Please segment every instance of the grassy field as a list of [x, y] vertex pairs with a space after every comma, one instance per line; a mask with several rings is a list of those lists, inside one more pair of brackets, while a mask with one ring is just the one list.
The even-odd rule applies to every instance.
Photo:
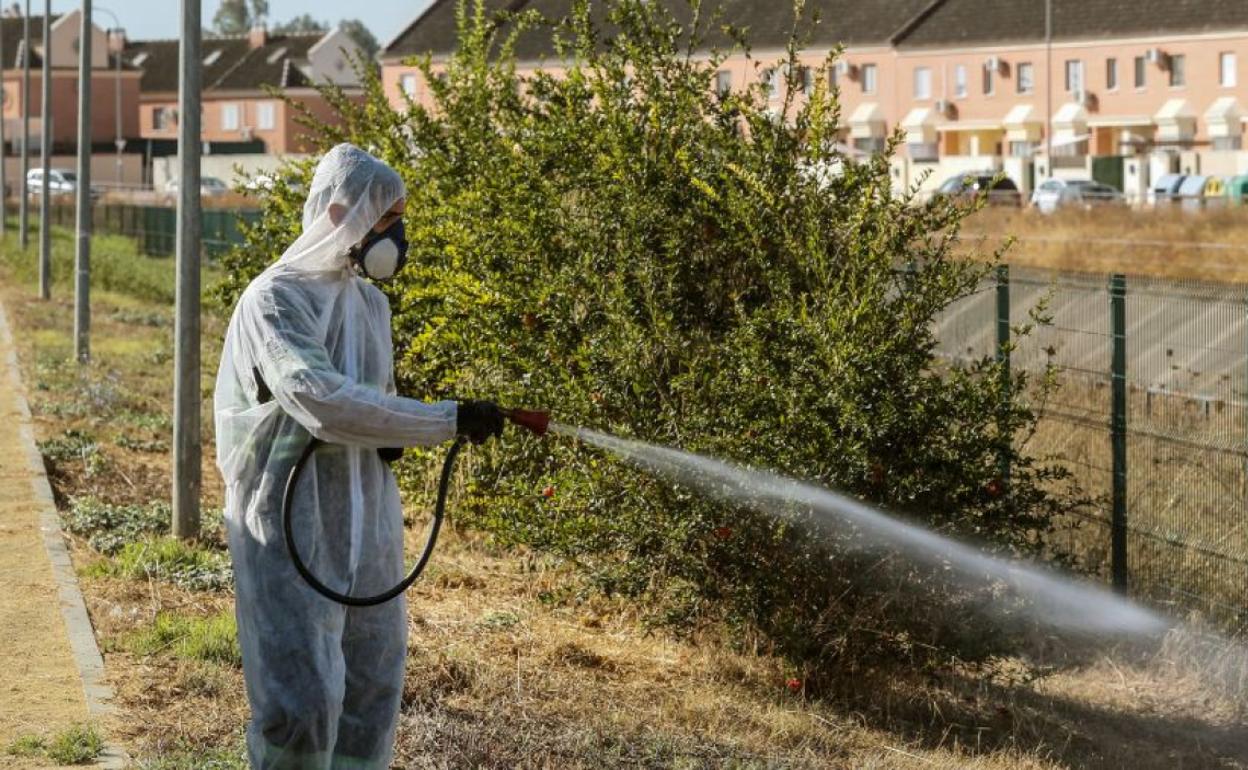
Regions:
[[982, 241], [986, 249], [1010, 236], [1018, 239], [1005, 258], [1014, 265], [1097, 273], [1119, 273], [1240, 283], [1248, 282], [1248, 208], [1240, 207], [1188, 212], [1178, 208], [1137, 210], [1113, 207], [1090, 211], [1064, 210], [1049, 217], [1030, 210], [983, 209], [968, 220], [963, 231], [968, 242]]
[[[566, 566], [539, 555], [499, 551], [470, 532], [450, 528], [428, 572], [411, 593], [409, 656], [396, 762], [400, 768], [650, 768], [1149, 768], [1248, 767], [1248, 705], [1211, 687], [1192, 666], [1189, 648], [1133, 649], [1041, 638], [1015, 655], [975, 667], [956, 663], [925, 670], [849, 659], [834, 690], [816, 695], [805, 689], [802, 672], [769, 655], [761, 642], [709, 627], [694, 637], [676, 638], [640, 626], [636, 608], [598, 595], [564, 590], [577, 583]], [[122, 741], [142, 768], [239, 768], [246, 713], [219, 515], [208, 515], [202, 541], [189, 546], [167, 539], [171, 371], [170, 262], [137, 258], [118, 243], [118, 280], [94, 296], [93, 363], [83, 367], [71, 362], [69, 295], [62, 280], [49, 303], [33, 299], [29, 254], [0, 250], [0, 288], [22, 349], [22, 364], [43, 451], [122, 713], [110, 737]], [[222, 493], [212, 459], [209, 411], [213, 373], [224, 325], [220, 315], [209, 313], [204, 326], [205, 508], [219, 507]], [[57, 234], [58, 265], [66, 265], [68, 240]]]

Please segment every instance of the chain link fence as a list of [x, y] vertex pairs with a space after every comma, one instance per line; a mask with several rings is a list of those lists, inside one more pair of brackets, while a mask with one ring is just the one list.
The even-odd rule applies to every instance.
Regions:
[[955, 363], [999, 354], [1004, 319], [1015, 329], [1034, 323], [1029, 333], [1014, 337], [1009, 366], [1038, 378], [1049, 372], [1060, 386], [1037, 405], [1042, 420], [1029, 451], [1067, 466], [1094, 502], [1088, 515], [1061, 524], [1055, 545], [1128, 593], [1181, 616], [1197, 613], [1237, 632], [1248, 631], [1248, 286], [1115, 275], [1095, 275], [1013, 269], [989, 277], [978, 291], [948, 309], [938, 322], [939, 353]]

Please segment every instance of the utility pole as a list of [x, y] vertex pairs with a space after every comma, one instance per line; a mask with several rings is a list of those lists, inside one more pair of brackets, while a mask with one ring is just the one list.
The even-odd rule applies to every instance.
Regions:
[[30, 24], [30, 0], [26, 0], [23, 22], [22, 54], [23, 62], [22, 111], [22, 125], [20, 177], [19, 226], [19, 240], [21, 248], [25, 250], [29, 243], [29, 224], [28, 203], [29, 193], [27, 179], [29, 168], [29, 144], [30, 128], [29, 124], [30, 106], [30, 49], [31, 45]]
[[1052, 67], [1052, 0], [1045, 0], [1045, 33], [1046, 55], [1046, 121], [1045, 134], [1046, 148], [1045, 153], [1049, 177], [1053, 177], [1052, 136], [1052, 117], [1053, 113], [1052, 102], [1054, 73]]
[[51, 77], [50, 62], [52, 53], [50, 44], [51, 10], [51, 0], [45, 0], [45, 9], [43, 21], [43, 40], [41, 98], [41, 149], [42, 171], [40, 207], [40, 297], [45, 300], [50, 299], [51, 291], [51, 271], [49, 207], [51, 194], [49, 184], [50, 180], [51, 122]]
[[74, 348], [77, 360], [85, 364], [89, 359], [90, 306], [89, 301], [90, 279], [90, 252], [92, 228], [91, 171], [91, 140], [92, 44], [92, 0], [82, 0], [79, 42], [79, 87], [77, 141], [77, 197]]
[[176, 289], [173, 516], [172, 531], [175, 537], [188, 539], [199, 536], [199, 509], [201, 485], [200, 300], [200, 242], [202, 231], [200, 191], [201, 117], [201, 0], [181, 0], [181, 21], [178, 148], [180, 165], [176, 259]]

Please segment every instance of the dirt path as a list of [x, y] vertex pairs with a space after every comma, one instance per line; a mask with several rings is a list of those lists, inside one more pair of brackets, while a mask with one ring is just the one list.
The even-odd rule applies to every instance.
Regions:
[[0, 767], [17, 767], [19, 760], [3, 755], [4, 749], [15, 737], [27, 734], [49, 735], [74, 723], [87, 722], [93, 715], [88, 707], [88, 693], [95, 701], [101, 682], [89, 682], [91, 689], [84, 690], [82, 657], [94, 649], [94, 639], [84, 639], [82, 623], [67, 623], [82, 599], [66, 580], [73, 574], [58, 529], [49, 526], [48, 515], [56, 515], [43, 478], [33, 465], [29, 416], [18, 376], [12, 337], [0, 305]]

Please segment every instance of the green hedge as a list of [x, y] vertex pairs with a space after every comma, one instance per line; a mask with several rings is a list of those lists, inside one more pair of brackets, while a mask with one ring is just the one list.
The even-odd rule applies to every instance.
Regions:
[[[597, 25], [583, 2], [564, 20], [489, 15], [479, 6], [461, 6], [459, 48], [439, 80], [421, 60], [437, 106], [394, 110], [367, 69], [367, 98], [360, 104], [327, 90], [345, 120], [338, 128], [312, 125], [325, 147], [348, 139], [398, 167], [407, 181], [412, 264], [390, 291], [401, 386], [414, 396], [490, 397], [508, 404], [550, 407], [561, 421], [776, 469], [843, 490], [943, 529], [975, 535], [997, 550], [1028, 553], [1039, 548], [1052, 517], [1071, 503], [1058, 470], [1037, 465], [1016, 442], [1034, 422], [1020, 377], [1007, 385], [992, 360], [964, 370], [940, 366], [933, 355], [933, 317], [954, 300], [974, 290], [996, 254], [979, 263], [951, 258], [968, 205], [893, 195], [887, 156], [858, 161], [841, 154], [840, 109], [823, 67], [807, 102], [771, 103], [759, 87], [722, 97], [714, 93], [714, 76], [727, 51], [690, 55], [714, 23], [693, 9], [680, 24], [656, 2], [616, 0]], [[855, 646], [921, 634], [937, 647], [965, 636], [964, 618], [985, 598], [858, 543], [852, 530], [833, 540], [811, 537], [801, 526], [708, 502], [571, 442], [512, 438], [486, 451], [474, 451], [469, 497], [456, 502], [458, 519], [506, 544], [540, 549], [579, 565], [593, 587], [641, 599], [653, 619], [687, 625], [725, 617], [803, 660], [832, 658]], [[297, 234], [300, 199], [282, 188], [266, 201], [266, 216], [225, 264], [232, 281], [221, 289], [227, 302]], [[516, 74], [511, 46], [519, 34], [547, 35], [570, 67], [562, 76]], [[955, 609], [952, 623], [927, 623], [935, 598]], [[1003, 459], [1013, 467], [1008, 487], [998, 477]], [[792, 66], [788, 91], [797, 91], [801, 72]], [[853, 632], [865, 612], [872, 634]]]

